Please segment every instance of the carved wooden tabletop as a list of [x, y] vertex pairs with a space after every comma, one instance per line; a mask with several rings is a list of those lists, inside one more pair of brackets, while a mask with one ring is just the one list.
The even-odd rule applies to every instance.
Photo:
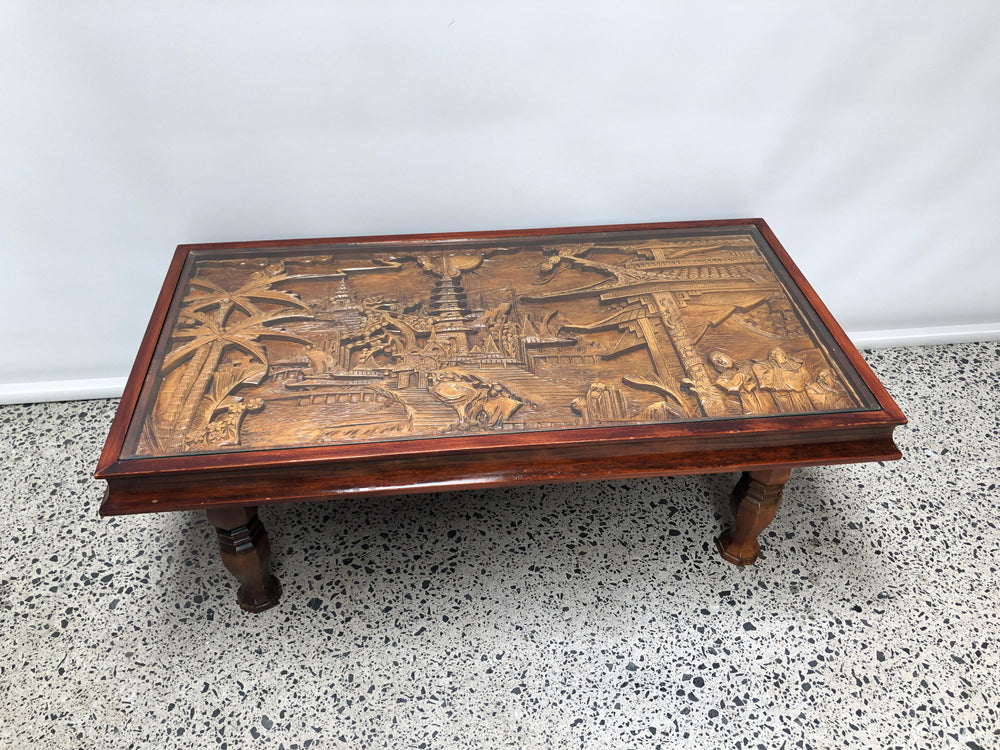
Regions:
[[333, 496], [624, 476], [768, 468], [899, 457], [890, 435], [904, 417], [760, 219], [679, 224], [182, 246], [178, 249], [97, 471], [110, 485], [102, 513], [124, 513], [202, 507], [234, 507]]
[[480, 241], [229, 251], [195, 250], [188, 257], [173, 310], [146, 385], [144, 410], [132, 424], [121, 456], [168, 456], [458, 435], [868, 409], [876, 405], [870, 393], [831, 353], [829, 341], [783, 282], [780, 270], [754, 226], [696, 230], [637, 231]]

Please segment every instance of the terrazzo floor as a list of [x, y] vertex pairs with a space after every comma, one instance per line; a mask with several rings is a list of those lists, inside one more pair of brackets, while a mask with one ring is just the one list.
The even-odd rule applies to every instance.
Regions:
[[0, 746], [21, 748], [814, 748], [994, 748], [1000, 746], [1000, 621], [998, 504], [1000, 343], [985, 343], [870, 351], [864, 354], [912, 421], [896, 431], [902, 462], [797, 470], [776, 520], [760, 538], [765, 550], [757, 566], [740, 570], [720, 560], [713, 545], [735, 475], [553, 486], [263, 508], [285, 596], [278, 607], [254, 617], [236, 607], [233, 584], [218, 558], [214, 534], [198, 512], [99, 519], [102, 485], [91, 477], [116, 401], [0, 406]]

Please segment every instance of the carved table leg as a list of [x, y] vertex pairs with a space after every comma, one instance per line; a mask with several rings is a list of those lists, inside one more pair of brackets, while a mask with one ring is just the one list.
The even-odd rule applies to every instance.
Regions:
[[752, 565], [756, 560], [761, 550], [756, 538], [773, 520], [782, 499], [781, 492], [790, 475], [790, 468], [744, 472], [733, 491], [731, 500], [734, 516], [734, 523], [731, 529], [716, 540], [716, 544], [723, 558], [738, 566]]
[[236, 597], [241, 608], [249, 612], [261, 612], [275, 605], [282, 594], [279, 580], [269, 573], [271, 553], [269, 541], [254, 507], [211, 508], [206, 511], [209, 522], [216, 528], [222, 560], [225, 566], [241, 583]]

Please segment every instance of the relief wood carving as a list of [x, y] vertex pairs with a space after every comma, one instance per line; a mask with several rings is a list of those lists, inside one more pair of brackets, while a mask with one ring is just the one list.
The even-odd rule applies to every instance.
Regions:
[[434, 437], [481, 432], [526, 431], [868, 409], [872, 396], [848, 379], [784, 284], [761, 238], [749, 227], [725, 230], [629, 232], [557, 237], [514, 237], [491, 243], [486, 240], [363, 244], [216, 253], [198, 250], [189, 256], [175, 310], [168, 321], [145, 393], [146, 410], [132, 423], [122, 456], [160, 456]]

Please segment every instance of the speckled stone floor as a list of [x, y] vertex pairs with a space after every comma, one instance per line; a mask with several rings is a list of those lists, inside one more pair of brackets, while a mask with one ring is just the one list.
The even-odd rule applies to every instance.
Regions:
[[902, 462], [798, 470], [776, 520], [760, 538], [766, 550], [756, 567], [741, 570], [721, 561], [713, 547], [734, 475], [486, 491], [263, 509], [285, 595], [277, 608], [253, 617], [240, 611], [207, 522], [197, 512], [99, 519], [102, 485], [90, 477], [116, 404], [104, 401], [0, 407], [0, 746], [35, 748], [736, 748], [991, 748], [1000, 746], [1000, 620], [998, 504], [1000, 343], [878, 350], [865, 354], [912, 421], [896, 432]]

